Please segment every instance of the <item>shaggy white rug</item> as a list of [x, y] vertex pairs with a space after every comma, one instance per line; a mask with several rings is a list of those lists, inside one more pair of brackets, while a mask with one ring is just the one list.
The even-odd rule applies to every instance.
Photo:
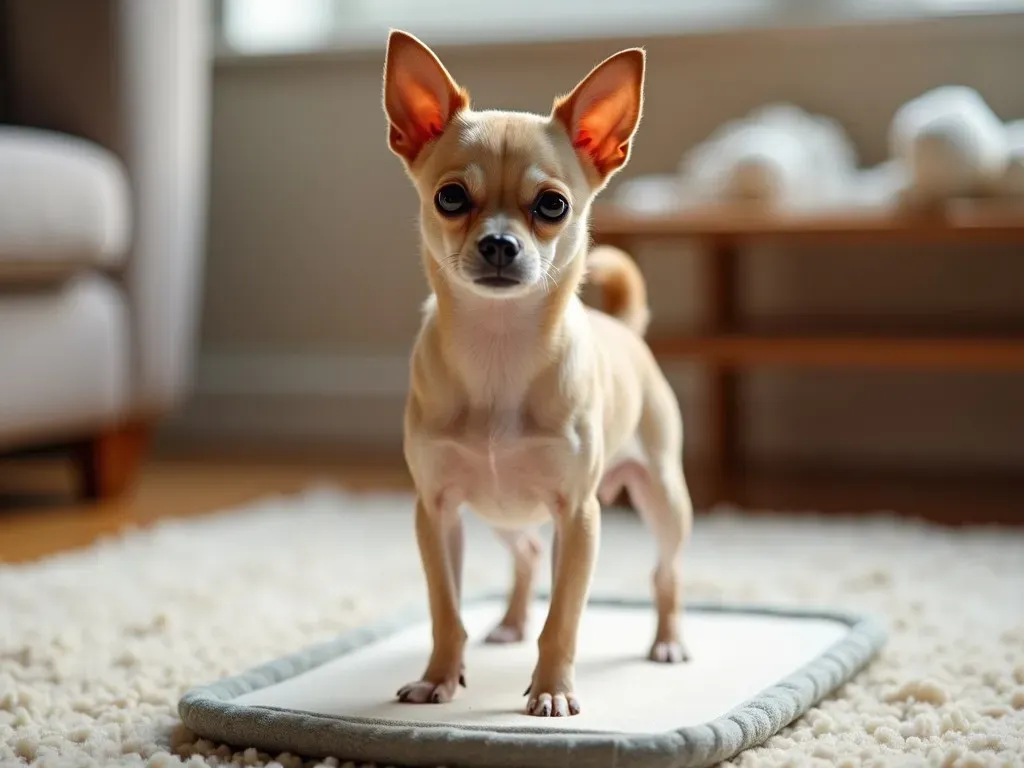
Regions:
[[[278, 765], [299, 768], [300, 757], [235, 750], [195, 738], [178, 724], [175, 705], [186, 688], [238, 672], [392, 611], [423, 595], [422, 578], [412, 533], [410, 500], [403, 496], [355, 496], [317, 489], [296, 498], [275, 498], [246, 509], [135, 532], [83, 551], [24, 566], [0, 566], [0, 765], [54, 766], [107, 765]], [[851, 683], [767, 743], [733, 760], [734, 766], [1024, 766], [1024, 533], [1001, 531], [951, 531], [883, 518], [813, 519], [723, 513], [699, 519], [687, 559], [688, 594], [695, 598], [824, 605], [881, 612], [889, 618], [892, 636], [881, 657]], [[607, 513], [595, 590], [608, 594], [646, 594], [653, 551], [649, 534], [628, 514]], [[510, 566], [491, 533], [475, 523], [468, 525], [467, 585], [470, 589], [504, 585]]]

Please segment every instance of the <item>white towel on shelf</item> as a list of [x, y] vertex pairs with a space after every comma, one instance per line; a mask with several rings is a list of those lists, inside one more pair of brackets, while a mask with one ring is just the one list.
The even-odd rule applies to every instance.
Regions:
[[680, 167], [683, 200], [704, 201], [755, 201], [774, 206], [804, 206], [820, 204], [835, 200], [847, 187], [856, 167], [856, 152], [839, 124], [830, 118], [810, 114], [791, 104], [772, 104], [754, 110], [742, 119], [725, 123], [705, 141], [686, 153]]
[[1006, 125], [1006, 130], [1008, 149], [1008, 158], [1006, 168], [999, 189], [1001, 195], [1007, 197], [1020, 198], [1024, 197], [1024, 120], [1017, 120]]
[[1009, 148], [1006, 128], [977, 91], [964, 86], [948, 85], [933, 89], [907, 102], [896, 112], [890, 128], [889, 139], [891, 157], [906, 168], [907, 180], [902, 202], [912, 206], [927, 206], [955, 198], [997, 195], [1003, 183], [1009, 157]]
[[978, 92], [965, 86], [949, 85], [930, 90], [906, 102], [896, 112], [889, 128], [890, 159], [873, 168], [858, 169], [856, 151], [841, 126], [831, 118], [810, 114], [788, 103], [766, 105], [737, 120], [724, 123], [705, 140], [685, 153], [676, 175], [660, 174], [638, 177], [620, 183], [612, 195], [616, 203], [639, 213], [656, 214], [709, 203], [752, 203], [769, 208], [808, 211], [827, 209], [888, 209], [902, 205], [925, 207], [962, 197], [1024, 198], [1024, 119], [1004, 125]]

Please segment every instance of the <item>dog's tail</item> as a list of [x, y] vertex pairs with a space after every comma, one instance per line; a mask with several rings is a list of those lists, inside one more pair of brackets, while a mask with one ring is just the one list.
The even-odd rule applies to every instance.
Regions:
[[645, 335], [650, 319], [646, 285], [643, 275], [632, 258], [622, 250], [611, 246], [603, 245], [592, 249], [587, 256], [587, 268], [588, 280], [596, 284], [601, 290], [603, 311], [621, 321], [640, 336]]

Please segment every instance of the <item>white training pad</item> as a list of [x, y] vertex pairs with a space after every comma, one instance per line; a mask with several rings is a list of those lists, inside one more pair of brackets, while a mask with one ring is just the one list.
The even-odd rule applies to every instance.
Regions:
[[655, 629], [654, 607], [600, 603], [588, 605], [580, 627], [575, 686], [583, 712], [571, 718], [535, 718], [526, 716], [524, 691], [530, 681], [537, 654], [536, 637], [547, 610], [546, 602], [534, 605], [534, 631], [527, 642], [511, 645], [487, 645], [482, 639], [504, 613], [504, 602], [490, 599], [464, 608], [463, 619], [470, 637], [465, 658], [467, 689], [460, 689], [454, 701], [443, 705], [397, 703], [395, 693], [403, 684], [420, 678], [432, 647], [429, 622], [419, 622], [298, 675], [236, 697], [233, 703], [251, 707], [268, 707], [327, 716], [456, 725], [508, 727], [539, 726], [561, 730], [646, 734], [706, 723], [720, 717], [814, 661], [851, 631], [848, 624], [829, 618], [734, 612], [692, 611], [683, 618], [683, 636], [692, 660], [671, 666], [646, 660]]

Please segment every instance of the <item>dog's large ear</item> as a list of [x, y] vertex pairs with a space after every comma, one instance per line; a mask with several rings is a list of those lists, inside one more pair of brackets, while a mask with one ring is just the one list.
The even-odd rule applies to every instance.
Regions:
[[628, 49], [614, 55], [595, 67], [570, 94], [556, 100], [552, 116], [564, 125], [578, 154], [593, 165], [603, 180], [623, 165], [628, 158], [632, 138], [639, 122], [642, 110], [645, 55], [642, 49]]
[[457, 112], [467, 107], [469, 102], [468, 94], [456, 84], [435, 54], [414, 36], [394, 29], [389, 35], [384, 74], [384, 109], [389, 121], [389, 145], [394, 152], [409, 162], [413, 162], [425, 145], [440, 135]]

